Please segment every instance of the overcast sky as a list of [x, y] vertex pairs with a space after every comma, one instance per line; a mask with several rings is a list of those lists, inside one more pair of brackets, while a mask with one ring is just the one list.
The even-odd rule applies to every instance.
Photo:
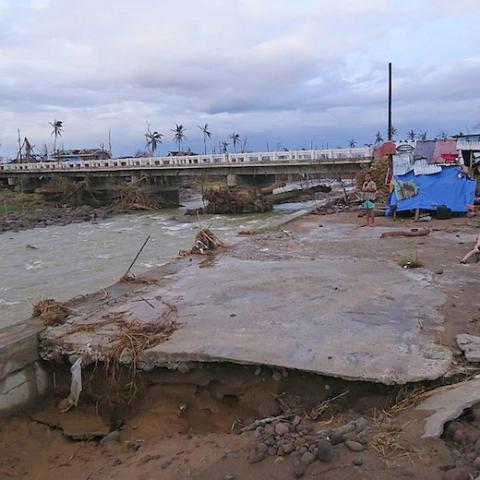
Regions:
[[387, 63], [394, 62], [394, 123], [403, 137], [409, 129], [427, 130], [434, 136], [442, 129], [450, 133], [473, 130], [480, 121], [480, 0], [57, 0], [0, 0], [0, 156], [15, 155], [17, 128], [37, 146], [53, 145], [49, 122], [58, 119], [64, 121], [64, 148], [91, 147], [107, 142], [109, 128], [112, 132], [113, 154], [124, 155], [145, 147], [144, 135], [147, 125], [165, 135], [159, 154], [174, 148], [171, 129], [179, 122], [186, 127], [187, 145], [198, 152], [204, 149], [198, 125], [209, 123], [213, 136], [210, 148], [234, 131], [247, 138], [249, 150], [286, 148], [345, 146], [352, 137], [361, 144], [373, 142], [377, 129], [386, 135]]

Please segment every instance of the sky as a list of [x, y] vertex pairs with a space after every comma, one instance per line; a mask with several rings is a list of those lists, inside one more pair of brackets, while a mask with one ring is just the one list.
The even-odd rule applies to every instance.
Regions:
[[175, 149], [172, 130], [177, 123], [185, 126], [187, 138], [183, 147], [202, 153], [203, 141], [198, 126], [207, 123], [212, 133], [209, 151], [235, 132], [247, 141], [248, 151], [346, 146], [352, 138], [360, 145], [372, 143], [378, 130], [386, 137], [387, 105], [387, 62], [393, 62], [394, 85], [393, 122], [402, 138], [408, 130], [427, 131], [433, 137], [443, 130], [450, 134], [479, 130], [480, 115], [480, 0], [255, 0], [0, 0], [0, 157], [15, 156], [18, 130], [40, 149], [52, 148], [51, 121], [62, 120], [65, 128], [59, 143], [66, 148], [95, 147], [107, 142], [110, 129], [114, 155], [128, 155], [145, 148], [145, 133], [148, 126], [164, 135], [158, 155]]

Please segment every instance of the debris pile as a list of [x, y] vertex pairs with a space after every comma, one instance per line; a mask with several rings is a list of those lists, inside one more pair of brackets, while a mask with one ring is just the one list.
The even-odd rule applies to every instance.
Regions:
[[182, 257], [187, 256], [192, 254], [199, 255], [206, 255], [210, 254], [215, 250], [224, 247], [224, 243], [219, 239], [215, 235], [210, 229], [206, 228], [201, 228], [196, 235], [192, 246], [191, 250], [179, 250], [179, 256]]
[[297, 416], [286, 416], [272, 417], [260, 420], [243, 430], [254, 430], [255, 441], [248, 455], [248, 463], [256, 463], [262, 461], [268, 456], [290, 456], [292, 460], [293, 476], [298, 479], [304, 475], [308, 466], [316, 461], [330, 463], [335, 457], [334, 447], [343, 444], [349, 451], [360, 452], [367, 449], [371, 434], [371, 430], [366, 419], [362, 417], [340, 426], [329, 428], [318, 428], [321, 423], [316, 423], [310, 419], [296, 415]]
[[368, 170], [363, 170], [357, 173], [355, 181], [356, 182], [357, 190], [360, 191], [364, 181], [365, 173], [369, 172], [372, 176], [373, 181], [376, 183], [377, 189], [377, 202], [380, 203], [385, 201], [388, 197], [390, 192], [389, 191], [388, 178], [392, 172], [391, 165], [391, 161], [387, 158], [382, 158], [368, 168]]
[[114, 203], [115, 207], [125, 210], [150, 210], [163, 208], [174, 205], [166, 201], [158, 196], [153, 195], [147, 192], [146, 188], [143, 184], [147, 177], [141, 177], [140, 179], [127, 182], [120, 182], [117, 186], [117, 198]]
[[272, 210], [273, 202], [267, 199], [258, 188], [243, 186], [236, 186], [234, 187], [218, 187], [209, 189], [204, 192], [203, 198], [207, 205], [203, 208], [192, 211], [187, 209], [186, 214], [198, 213], [202, 214], [206, 213], [211, 214], [249, 213], [260, 213]]
[[56, 325], [60, 324], [70, 315], [71, 311], [66, 305], [57, 301], [53, 299], [45, 299], [40, 301], [33, 305], [32, 317], [41, 317], [44, 321], [45, 325]]
[[76, 207], [76, 206], [87, 205], [100, 206], [101, 204], [98, 198], [94, 195], [91, 178], [87, 176], [81, 181], [76, 182], [62, 176], [56, 176], [47, 184], [39, 188], [35, 189], [35, 193], [43, 195], [47, 201]]

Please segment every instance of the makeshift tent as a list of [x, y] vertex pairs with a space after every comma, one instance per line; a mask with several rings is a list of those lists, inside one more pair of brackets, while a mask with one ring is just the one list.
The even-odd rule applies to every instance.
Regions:
[[412, 172], [402, 175], [398, 175], [393, 178], [398, 183], [413, 182], [417, 185], [417, 194], [403, 200], [398, 200], [394, 190], [388, 200], [388, 208], [386, 214], [389, 215], [396, 209], [396, 211], [403, 211], [419, 209], [428, 210], [436, 210], [438, 206], [445, 206], [454, 212], [467, 212], [467, 205], [474, 204], [476, 185], [476, 181], [470, 179], [463, 170], [456, 166], [443, 167], [441, 172], [435, 174], [425, 175], [416, 175]]

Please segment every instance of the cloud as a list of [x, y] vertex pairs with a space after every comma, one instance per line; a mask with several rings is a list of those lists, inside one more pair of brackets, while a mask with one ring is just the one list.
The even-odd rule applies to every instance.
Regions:
[[112, 128], [115, 153], [124, 154], [143, 146], [143, 135], [147, 122], [165, 134], [165, 150], [172, 146], [169, 130], [175, 122], [186, 124], [191, 148], [200, 149], [202, 141], [196, 125], [209, 122], [218, 142], [234, 130], [249, 138], [250, 148], [264, 148], [267, 140], [305, 147], [314, 137], [320, 144], [343, 144], [353, 136], [362, 143], [371, 141], [374, 131], [385, 128], [386, 62], [394, 61], [395, 85], [395, 125], [402, 130], [413, 128], [459, 130], [478, 122], [479, 95], [475, 86], [480, 75], [480, 61], [477, 55], [478, 31], [473, 20], [480, 9], [476, 0], [458, 0], [453, 8], [450, 2], [433, 0], [303, 0], [299, 3], [288, 0], [239, 0], [232, 2], [217, 0], [165, 0], [161, 2], [116, 0], [85, 0], [81, 2], [53, 0], [0, 0], [0, 155], [14, 154], [17, 127], [38, 145], [51, 141], [48, 122], [60, 117], [65, 123], [65, 147], [96, 145], [105, 141], [108, 130]]

